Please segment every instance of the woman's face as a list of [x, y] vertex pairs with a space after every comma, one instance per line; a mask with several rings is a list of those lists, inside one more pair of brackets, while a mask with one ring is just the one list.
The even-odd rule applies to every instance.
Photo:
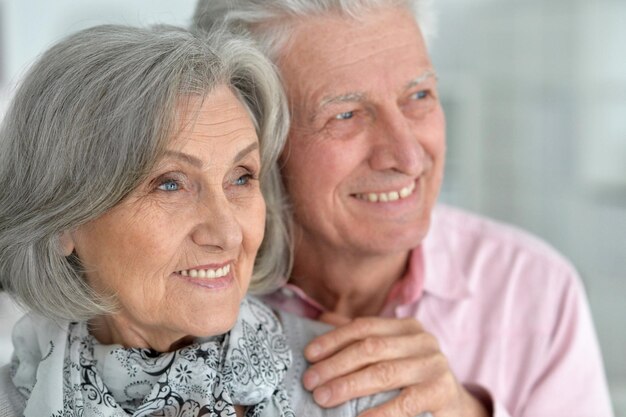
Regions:
[[[240, 303], [248, 288], [257, 251], [263, 238], [265, 217], [265, 206], [258, 179], [261, 166], [258, 137], [246, 110], [228, 88], [223, 86], [214, 90], [202, 104], [199, 99], [192, 98], [189, 112], [182, 118], [182, 130], [169, 144], [165, 157], [159, 161], [148, 179], [126, 199], [101, 217], [69, 233], [71, 244], [85, 268], [88, 283], [100, 293], [114, 296], [120, 307], [119, 313], [95, 319], [90, 323], [93, 334], [103, 343], [117, 343], [134, 347], [148, 347], [161, 351], [172, 350], [192, 336], [206, 336], [224, 333], [232, 327], [237, 317]], [[194, 104], [201, 105], [199, 113], [193, 112]]]

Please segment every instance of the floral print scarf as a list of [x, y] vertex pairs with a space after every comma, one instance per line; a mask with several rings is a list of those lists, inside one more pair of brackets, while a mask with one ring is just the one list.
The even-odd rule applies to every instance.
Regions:
[[12, 365], [12, 376], [14, 384], [27, 399], [24, 417], [56, 417], [93, 416], [120, 417], [161, 416], [166, 417], [235, 416], [234, 404], [246, 406], [246, 417], [294, 417], [282, 380], [291, 362], [291, 354], [280, 324], [272, 311], [255, 298], [249, 297], [242, 302], [238, 320], [230, 333], [205, 339], [174, 352], [160, 353], [147, 349], [124, 348], [118, 345], [102, 345], [89, 334], [86, 323], [66, 323], [58, 324], [34, 315], [26, 315], [16, 326], [13, 334], [15, 350]]

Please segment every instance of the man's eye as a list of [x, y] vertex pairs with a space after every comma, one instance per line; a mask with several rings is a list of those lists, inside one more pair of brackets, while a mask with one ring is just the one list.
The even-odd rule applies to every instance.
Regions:
[[411, 99], [414, 100], [421, 100], [427, 98], [428, 94], [429, 93], [425, 90], [421, 90], [411, 95]]
[[352, 111], [348, 111], [350, 112], [344, 112], [340, 113], [335, 116], [335, 119], [340, 120], [346, 120], [350, 119], [354, 116], [354, 112]]
[[179, 182], [175, 180], [170, 179], [164, 181], [159, 184], [158, 188], [159, 190], [171, 192], [172, 191], [176, 191], [180, 190], [180, 184]]

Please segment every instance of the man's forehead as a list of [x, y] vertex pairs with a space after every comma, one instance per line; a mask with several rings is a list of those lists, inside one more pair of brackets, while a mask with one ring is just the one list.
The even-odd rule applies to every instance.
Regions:
[[361, 102], [386, 94], [398, 94], [432, 77], [432, 64], [418, 27], [414, 19], [403, 10], [392, 9], [364, 16], [358, 22], [351, 18], [321, 16], [297, 23], [288, 46], [278, 63], [294, 112], [314, 118], [322, 109], [334, 103], [351, 102]]
[[290, 38], [278, 63], [281, 68], [285, 66], [289, 73], [302, 71], [309, 76], [317, 76], [330, 70], [361, 63], [368, 64], [374, 57], [400, 53], [410, 50], [418, 50], [422, 53], [427, 54], [419, 28], [413, 17], [404, 10], [389, 9], [380, 12], [368, 14], [359, 19], [345, 16], [325, 15], [303, 19], [293, 26]]

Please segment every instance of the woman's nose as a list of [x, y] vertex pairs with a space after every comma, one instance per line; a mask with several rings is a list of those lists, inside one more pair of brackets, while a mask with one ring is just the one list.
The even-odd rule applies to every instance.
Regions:
[[224, 197], [220, 198], [208, 198], [201, 202], [197, 211], [198, 221], [192, 232], [192, 239], [195, 244], [208, 248], [212, 248], [225, 251], [236, 248], [241, 245], [243, 236], [241, 226], [228, 200]]

